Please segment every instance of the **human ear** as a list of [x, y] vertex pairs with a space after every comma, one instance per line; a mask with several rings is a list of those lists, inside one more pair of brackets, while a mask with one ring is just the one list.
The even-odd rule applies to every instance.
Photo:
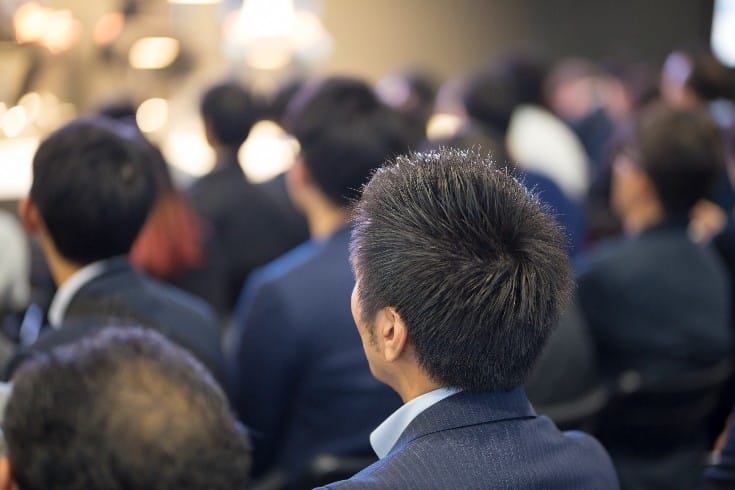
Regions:
[[401, 358], [405, 352], [408, 344], [408, 334], [406, 326], [403, 320], [395, 309], [391, 307], [387, 307], [382, 309], [380, 313], [381, 319], [378, 323], [377, 328], [380, 339], [383, 344], [383, 351], [386, 361], [393, 362]]
[[4, 457], [0, 457], [0, 490], [16, 490], [16, 486], [13, 480], [12, 475], [11, 467], [9, 458], [6, 456], [2, 456]]
[[41, 220], [38, 208], [35, 203], [29, 196], [21, 200], [18, 205], [18, 212], [24, 227], [29, 234], [34, 234], [38, 233], [41, 227]]

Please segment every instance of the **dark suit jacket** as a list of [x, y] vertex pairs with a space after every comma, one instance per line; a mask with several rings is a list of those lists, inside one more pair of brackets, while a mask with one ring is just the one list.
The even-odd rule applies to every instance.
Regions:
[[686, 223], [665, 223], [645, 231], [638, 238], [608, 244], [579, 267], [578, 292], [582, 307], [596, 341], [603, 369], [611, 376], [628, 369], [637, 370], [650, 378], [672, 376], [716, 363], [731, 353], [732, 335], [729, 325], [730, 308], [729, 282], [722, 264], [710, 249], [696, 245], [688, 239]]
[[219, 311], [230, 311], [235, 304], [245, 279], [252, 270], [273, 260], [300, 243], [303, 237], [294, 237], [289, 229], [289, 222], [280, 205], [263, 189], [247, 180], [240, 166], [235, 162], [222, 165], [196, 181], [189, 190], [189, 196], [194, 208], [209, 226], [212, 234], [207, 242], [206, 260], [208, 268], [214, 268], [224, 283], [223, 298], [208, 298]]
[[563, 489], [606, 490], [619, 488], [612, 462], [602, 447], [594, 438], [578, 432], [561, 433], [547, 417], [537, 417], [521, 389], [510, 392], [477, 394], [461, 393], [448, 397], [420, 413], [406, 428], [391, 451], [379, 461], [347, 480], [329, 485], [324, 488], [339, 489]]
[[83, 285], [72, 298], [65, 311], [61, 329], [47, 329], [32, 346], [20, 351], [11, 362], [6, 371], [7, 376], [26, 358], [36, 352], [46, 352], [59, 345], [71, 342], [102, 326], [111, 325], [137, 325], [156, 330], [188, 350], [213, 372], [217, 378], [223, 379], [223, 362], [220, 340], [220, 328], [211, 309], [202, 301], [172, 287], [163, 284], [134, 271], [125, 258], [117, 258], [106, 262], [104, 272]]
[[368, 439], [371, 431], [401, 403], [398, 395], [372, 377], [350, 309], [350, 298], [354, 282], [348, 259], [349, 228], [343, 228], [324, 241], [310, 241], [252, 274], [236, 311], [234, 329], [235, 342], [229, 358], [231, 368], [233, 399], [242, 421], [251, 428], [254, 453], [253, 473], [256, 478], [272, 470], [286, 471], [291, 480], [317, 455], [324, 453], [348, 455], [372, 454]]

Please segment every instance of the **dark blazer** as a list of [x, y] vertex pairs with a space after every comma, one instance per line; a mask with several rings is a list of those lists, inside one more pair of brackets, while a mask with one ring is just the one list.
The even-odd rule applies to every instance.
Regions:
[[354, 281], [348, 259], [349, 228], [343, 228], [325, 240], [311, 240], [265, 267], [254, 272], [247, 284], [235, 314], [234, 341], [229, 360], [234, 405], [243, 422], [250, 427], [254, 453], [253, 474], [256, 478], [267, 472], [286, 471], [288, 479], [293, 480], [315, 456], [324, 453], [347, 455], [370, 455], [369, 433], [401, 404], [399, 397], [389, 388], [375, 380], [371, 374], [350, 309], [350, 299]]
[[720, 259], [709, 248], [697, 245], [688, 239], [686, 223], [670, 222], [651, 228], [635, 238], [611, 243], [579, 265], [578, 292], [583, 310], [596, 343], [603, 370], [611, 376], [628, 369], [637, 370], [649, 378], [661, 378], [712, 365], [730, 354], [733, 335], [729, 325], [730, 309], [729, 282]]
[[462, 392], [444, 399], [418, 415], [406, 428], [391, 451], [384, 458], [347, 480], [329, 485], [323, 488], [340, 489], [565, 489], [606, 490], [619, 488], [614, 468], [606, 452], [596, 440], [580, 432], [561, 433], [547, 417], [536, 416], [522, 389], [510, 392], [473, 394]]
[[194, 182], [188, 193], [194, 208], [208, 226], [212, 236], [207, 240], [206, 267], [218, 272], [214, 274], [224, 281], [223, 298], [208, 298], [219, 311], [230, 311], [235, 304], [245, 279], [252, 270], [273, 260], [303, 241], [304, 236], [294, 236], [289, 227], [290, 219], [285, 214], [281, 204], [276, 202], [266, 190], [249, 182], [236, 161], [221, 166]]
[[155, 330], [187, 349], [219, 378], [223, 379], [223, 360], [220, 341], [220, 328], [211, 309], [202, 301], [170, 286], [160, 283], [133, 270], [125, 258], [117, 258], [107, 262], [103, 273], [95, 277], [81, 287], [72, 298], [65, 311], [60, 330], [47, 329], [33, 345], [18, 352], [5, 371], [8, 376], [26, 358], [36, 352], [46, 352], [59, 345], [71, 342], [102, 326], [111, 325], [138, 325]]

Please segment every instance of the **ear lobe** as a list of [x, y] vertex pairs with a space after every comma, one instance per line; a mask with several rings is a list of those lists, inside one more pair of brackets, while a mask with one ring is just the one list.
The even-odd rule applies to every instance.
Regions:
[[35, 203], [29, 196], [21, 200], [18, 205], [18, 212], [24, 227], [29, 234], [35, 234], [40, 230], [41, 224], [40, 214], [39, 214], [38, 209]]
[[385, 318], [382, 326], [380, 329], [381, 340], [384, 346], [383, 350], [385, 358], [388, 362], [393, 362], [401, 358], [405, 351], [408, 344], [408, 334], [406, 326], [399, 314], [391, 306], [384, 309], [381, 313]]
[[12, 473], [9, 459], [6, 455], [0, 458], [0, 490], [12, 490], [16, 488], [12, 477]]

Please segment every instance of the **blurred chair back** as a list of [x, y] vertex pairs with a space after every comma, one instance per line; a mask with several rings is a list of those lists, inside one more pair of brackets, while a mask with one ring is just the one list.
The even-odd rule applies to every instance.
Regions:
[[706, 420], [715, 408], [723, 386], [733, 372], [733, 360], [727, 359], [711, 367], [663, 380], [648, 383], [636, 372], [626, 372], [618, 379], [618, 390], [607, 409], [603, 411], [597, 435], [606, 446], [614, 447], [618, 446], [633, 447], [638, 451], [669, 449], [678, 445], [685, 445], [699, 440], [706, 436]]
[[599, 384], [575, 399], [546, 406], [539, 406], [535, 407], [537, 413], [548, 416], [561, 430], [580, 430], [591, 433], [595, 431], [600, 414], [607, 405], [610, 399], [610, 391], [605, 385]]
[[310, 490], [314, 488], [319, 487], [338, 481], [347, 479], [378, 460], [375, 456], [350, 456], [328, 455], [320, 455], [315, 458], [307, 471], [298, 488], [305, 490]]

